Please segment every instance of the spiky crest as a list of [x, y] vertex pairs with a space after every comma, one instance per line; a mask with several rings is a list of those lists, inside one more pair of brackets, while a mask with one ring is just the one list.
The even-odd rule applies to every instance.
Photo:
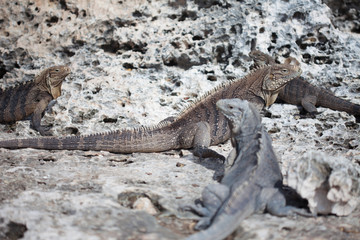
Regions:
[[21, 82], [17, 82], [13, 85], [9, 86], [5, 88], [0, 88], [0, 93], [4, 93], [9, 91], [13, 91], [12, 90], [19, 87], [22, 88], [26, 85], [34, 82], [34, 80], [28, 80], [30, 81]]
[[200, 104], [208, 97], [221, 89], [227, 88], [228, 86], [232, 84], [243, 80], [252, 76], [257, 70], [262, 69], [263, 69], [270, 66], [271, 65], [260, 65], [262, 66], [257, 66], [253, 69], [246, 75], [240, 78], [231, 79], [225, 82], [221, 83], [210, 90], [209, 90], [199, 97], [198, 97], [192, 102], [187, 105], [180, 113], [176, 115], [176, 119], [180, 118], [184, 115], [190, 111], [194, 109]]

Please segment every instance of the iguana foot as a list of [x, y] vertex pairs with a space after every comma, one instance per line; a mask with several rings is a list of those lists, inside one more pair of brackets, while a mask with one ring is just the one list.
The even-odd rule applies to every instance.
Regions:
[[49, 126], [42, 126], [39, 128], [34, 130], [36, 130], [41, 134], [39, 135], [46, 136], [52, 136], [52, 132], [50, 131], [51, 127]]
[[211, 223], [211, 218], [209, 217], [202, 217], [195, 226], [194, 229], [197, 230], [201, 230], [205, 229], [209, 227]]
[[201, 217], [198, 222], [193, 229], [198, 230], [206, 229], [211, 223], [212, 216], [213, 216], [208, 209], [200, 204], [195, 204], [197, 205], [190, 205], [182, 206], [180, 209], [183, 211], [188, 211], [192, 212]]
[[202, 159], [203, 158], [217, 158], [223, 161], [223, 162], [225, 161], [225, 157], [224, 156], [220, 154], [215, 151], [203, 146], [198, 146], [194, 148], [193, 153], [196, 156]]
[[208, 216], [210, 214], [209, 210], [205, 207], [200, 204], [195, 204], [197, 205], [186, 205], [179, 208], [183, 211], [187, 211], [195, 213], [195, 214], [201, 216], [199, 217]]
[[318, 114], [317, 110], [316, 112], [310, 112], [306, 113], [306, 117], [314, 119], [314, 117], [315, 119], [317, 114]]

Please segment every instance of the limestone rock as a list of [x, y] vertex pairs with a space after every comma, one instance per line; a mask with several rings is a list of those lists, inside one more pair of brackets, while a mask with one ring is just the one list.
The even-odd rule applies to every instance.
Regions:
[[157, 214], [157, 211], [155, 207], [148, 198], [138, 198], [134, 203], [133, 208], [138, 210], [142, 210], [150, 214], [150, 215], [154, 215]]
[[310, 209], [312, 213], [323, 214], [335, 214], [339, 216], [344, 216], [348, 215], [358, 206], [360, 199], [360, 167], [346, 159], [340, 158], [334, 158], [328, 157], [323, 154], [315, 152], [309, 152], [297, 161], [292, 163], [289, 169], [288, 176], [288, 184], [293, 188], [304, 198], [308, 200]]

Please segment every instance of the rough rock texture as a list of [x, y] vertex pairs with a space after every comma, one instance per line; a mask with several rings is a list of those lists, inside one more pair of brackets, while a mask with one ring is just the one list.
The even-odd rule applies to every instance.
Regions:
[[[248, 54], [252, 40], [257, 39], [258, 49], [271, 54], [281, 63], [285, 57], [292, 56], [300, 61], [304, 76], [313, 84], [326, 87], [338, 96], [360, 104], [360, 54], [358, 1], [341, 1], [343, 9], [351, 10], [349, 14], [345, 10], [337, 11], [335, 1], [305, 0], [243, 1], [227, 0], [201, 1], [174, 0], [98, 1], [72, 0], [50, 1], [39, 0], [35, 1], [0, 1], [0, 82], [2, 87], [30, 79], [43, 68], [56, 64], [70, 64], [73, 74], [63, 83], [63, 94], [45, 115], [42, 124], [53, 124], [52, 129], [55, 135], [85, 134], [145, 124], [155, 124], [164, 118], [175, 114], [201, 94], [230, 78], [244, 76], [251, 64]], [[200, 161], [188, 151], [171, 151], [162, 153], [122, 155], [102, 152], [18, 150], [12, 151], [0, 148], [0, 238], [50, 239], [175, 239], [193, 233], [195, 215], [179, 211], [179, 206], [188, 205], [201, 196], [202, 188], [219, 178], [223, 171], [221, 162], [214, 159]], [[305, 152], [312, 150], [324, 152], [329, 156], [350, 161], [358, 165], [360, 161], [360, 149], [359, 126], [354, 117], [344, 113], [321, 108], [315, 119], [304, 118], [296, 106], [276, 104], [266, 111], [263, 121], [270, 133], [284, 174], [292, 162], [299, 161]], [[316, 218], [279, 218], [264, 214], [256, 214], [244, 221], [233, 239], [307, 239], [316, 237], [324, 239], [358, 239], [360, 230], [360, 211], [359, 207], [347, 217], [323, 216]], [[0, 124], [0, 139], [37, 136], [29, 127], [28, 120], [9, 126]], [[230, 149], [229, 143], [212, 148], [226, 155]]]
[[335, 214], [339, 216], [345, 216], [349, 214], [358, 206], [360, 198], [360, 167], [344, 158], [340, 158], [334, 159], [327, 157], [323, 154], [315, 152], [309, 152], [297, 161], [294, 161], [291, 166], [288, 173], [288, 182], [289, 186], [294, 188], [303, 198], [308, 200], [309, 207], [311, 212], [321, 214]]

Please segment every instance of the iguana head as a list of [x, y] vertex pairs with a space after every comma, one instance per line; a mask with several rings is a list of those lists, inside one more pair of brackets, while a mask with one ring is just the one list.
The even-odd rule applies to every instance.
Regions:
[[300, 64], [296, 59], [292, 57], [289, 57], [285, 59], [284, 64], [298, 66], [300, 66]]
[[275, 64], [275, 62], [270, 55], [264, 53], [258, 50], [253, 50], [249, 53], [249, 57], [254, 61], [256, 66], [259, 66], [271, 64]]
[[254, 133], [254, 130], [258, 128], [261, 122], [261, 118], [259, 113], [255, 106], [246, 100], [243, 100], [236, 98], [232, 99], [224, 99], [217, 101], [216, 105], [219, 110], [223, 113], [228, 120], [233, 133], [239, 134], [240, 133], [245, 134], [249, 134]]
[[276, 64], [270, 65], [267, 71], [267, 75], [266, 75], [262, 84], [262, 89], [266, 102], [266, 106], [269, 106], [274, 103], [280, 90], [289, 82], [294, 79], [300, 76], [302, 72], [300, 65], [294, 58], [290, 62], [294, 64]]
[[66, 76], [70, 74], [71, 70], [68, 66], [60, 65], [62, 66], [54, 66], [46, 69], [42, 72], [40, 74], [36, 79], [35, 82], [42, 84], [43, 87], [52, 95], [54, 99], [58, 98], [61, 94], [61, 87], [62, 83]]
[[265, 78], [264, 79], [262, 88], [266, 102], [266, 106], [270, 106], [273, 102], [274, 103], [280, 90], [290, 81], [300, 76], [302, 71], [301, 72], [300, 63], [294, 58], [290, 57], [285, 60], [284, 64], [276, 64], [275, 60], [269, 55], [262, 52], [258, 50], [253, 50], [249, 53], [249, 57], [253, 59], [257, 67], [266, 67], [267, 65], [271, 66]]

